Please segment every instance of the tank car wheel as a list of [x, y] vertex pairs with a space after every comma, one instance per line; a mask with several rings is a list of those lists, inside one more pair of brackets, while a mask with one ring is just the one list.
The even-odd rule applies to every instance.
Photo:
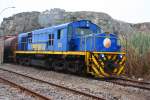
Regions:
[[19, 58], [16, 57], [16, 59], [15, 63], [18, 64], [19, 64]]
[[26, 58], [22, 58], [22, 65], [25, 65], [26, 61]]
[[25, 65], [27, 66], [31, 65], [31, 59], [29, 58], [25, 58]]
[[19, 58], [18, 61], [19, 59], [18, 63], [21, 65], [23, 65], [23, 58]]

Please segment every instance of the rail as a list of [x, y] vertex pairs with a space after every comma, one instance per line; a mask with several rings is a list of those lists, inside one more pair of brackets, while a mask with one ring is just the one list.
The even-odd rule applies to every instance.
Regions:
[[12, 85], [14, 87], [16, 87], [31, 95], [36, 97], [40, 99], [41, 100], [51, 100], [51, 98], [49, 98], [38, 93], [31, 90], [20, 85], [8, 80], [4, 78], [0, 77], [0, 80], [2, 80], [6, 83]]
[[115, 83], [116, 84], [124, 86], [128, 86], [137, 88], [146, 90], [150, 91], [150, 83], [148, 82], [140, 81], [129, 79], [124, 78], [120, 77], [121, 78], [116, 77], [118, 78], [114, 77], [113, 76], [113, 80], [107, 80], [107, 82]]
[[63, 86], [50, 82], [38, 79], [39, 78], [36, 78], [26, 75], [16, 72], [12, 71], [2, 68], [0, 68], [0, 70], [6, 71], [12, 73], [25, 77], [38, 81], [48, 84], [54, 86], [67, 90], [72, 92], [75, 93], [89, 97], [97, 100], [106, 100], [102, 98], [88, 93], [79, 91], [74, 89], [73, 89]]

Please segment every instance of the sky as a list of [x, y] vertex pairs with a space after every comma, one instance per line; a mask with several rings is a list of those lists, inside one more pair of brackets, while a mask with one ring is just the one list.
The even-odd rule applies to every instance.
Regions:
[[[63, 9], [67, 11], [88, 11], [103, 12], [109, 14], [112, 18], [123, 21], [131, 23], [137, 23], [146, 22], [150, 22], [150, 0], [0, 0], [0, 22], [2, 21], [4, 17], [8, 17], [21, 12], [40, 11], [40, 12], [42, 11], [49, 10], [53, 8], [59, 8]], [[16, 7], [14, 8], [10, 8], [3, 11], [3, 9], [7, 8], [10, 7]]]

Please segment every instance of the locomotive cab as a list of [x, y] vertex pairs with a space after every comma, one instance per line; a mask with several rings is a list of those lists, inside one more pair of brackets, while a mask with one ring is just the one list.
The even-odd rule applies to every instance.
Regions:
[[[84, 38], [84, 42], [82, 42], [82, 46], [83, 44], [85, 48], [84, 49], [85, 51], [89, 50], [88, 51], [92, 52], [91, 57], [90, 59], [93, 61], [89, 61], [88, 64], [92, 64], [89, 66], [93, 66], [88, 69], [89, 73], [90, 73], [96, 76], [105, 77], [118, 76], [124, 73], [125, 70], [124, 70], [126, 58], [125, 52], [121, 50], [120, 41], [119, 43], [120, 39], [113, 33], [109, 33], [111, 34], [105, 33], [101, 33], [97, 34], [94, 34], [87, 38], [87, 37]], [[92, 45], [90, 49], [90, 44]]]
[[[91, 22], [85, 21], [84, 22], [79, 24], [79, 25], [72, 28], [72, 36], [70, 44], [70, 50], [73, 51], [91, 52], [89, 59], [92, 59], [85, 62], [90, 66], [92, 66], [87, 69], [87, 71], [95, 76], [105, 77], [109, 77], [114, 75], [118, 75], [118, 76], [123, 73], [124, 73], [125, 61], [126, 60], [125, 53], [121, 51], [121, 47], [120, 40], [116, 34], [112, 33], [105, 33], [101, 28]], [[91, 61], [92, 60], [94, 61]]]

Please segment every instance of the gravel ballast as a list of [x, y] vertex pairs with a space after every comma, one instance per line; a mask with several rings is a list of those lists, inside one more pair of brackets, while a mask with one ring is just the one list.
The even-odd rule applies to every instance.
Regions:
[[35, 100], [37, 99], [32, 96], [26, 94], [20, 90], [7, 84], [1, 80], [0, 81], [0, 100]]
[[38, 81], [22, 76], [12, 73], [5, 71], [0, 70], [0, 76], [5, 79], [17, 84], [22, 86], [33, 91], [42, 95], [51, 98], [49, 99], [60, 100], [84, 100], [91, 99], [91, 98], [75, 93], [68, 90], [63, 89], [55, 86], [50, 85], [46, 83]]
[[[14, 71], [21, 73], [44, 80], [58, 84], [60, 84], [67, 87], [76, 89], [77, 90], [82, 91], [93, 94], [108, 100], [119, 100], [117, 99], [124, 100], [148, 100], [150, 97], [150, 91], [140, 89], [131, 87], [126, 87], [122, 86], [107, 82], [103, 81], [101, 81], [93, 79], [86, 78], [73, 75], [60, 73], [43, 69], [39, 68], [29, 67], [17, 65], [3, 64], [5, 65], [1, 66], [0, 67]], [[41, 87], [44, 88], [44, 87], [45, 86]], [[51, 94], [54, 92], [50, 93]]]

